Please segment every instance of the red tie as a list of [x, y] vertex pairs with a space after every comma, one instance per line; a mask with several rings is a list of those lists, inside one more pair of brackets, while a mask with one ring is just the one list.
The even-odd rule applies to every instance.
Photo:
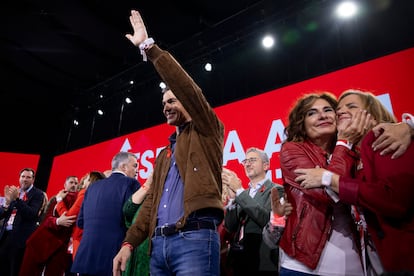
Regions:
[[23, 192], [23, 196], [22, 200], [25, 201], [27, 201], [27, 193], [25, 192]]

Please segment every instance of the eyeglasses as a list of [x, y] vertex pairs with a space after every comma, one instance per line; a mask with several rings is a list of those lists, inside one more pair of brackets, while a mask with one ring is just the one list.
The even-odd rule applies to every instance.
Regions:
[[242, 160], [242, 162], [240, 162], [244, 165], [249, 164], [251, 164], [257, 161], [259, 159], [257, 158], [250, 158]]

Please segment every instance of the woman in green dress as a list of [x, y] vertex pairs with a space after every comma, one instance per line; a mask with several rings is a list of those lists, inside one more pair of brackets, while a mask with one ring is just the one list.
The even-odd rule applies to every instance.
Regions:
[[[147, 238], [146, 240], [132, 251], [131, 256], [127, 263], [126, 268], [122, 275], [131, 276], [149, 276], [149, 267], [150, 257], [148, 254], [148, 249], [149, 239]], [[123, 211], [125, 219], [126, 226], [129, 228], [134, 223], [139, 212], [141, 206], [144, 200], [151, 185], [152, 179], [152, 173], [148, 178], [144, 185], [139, 188], [128, 200], [123, 207]]]

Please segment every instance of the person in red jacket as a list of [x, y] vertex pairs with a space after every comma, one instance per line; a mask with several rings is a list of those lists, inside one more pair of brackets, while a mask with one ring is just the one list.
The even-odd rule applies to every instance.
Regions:
[[[81, 206], [83, 202], [84, 196], [87, 189], [92, 183], [98, 180], [106, 178], [104, 174], [98, 171], [91, 171], [84, 176], [81, 180], [82, 186], [74, 203], [70, 208], [62, 201], [56, 205], [56, 209], [59, 214], [66, 214], [66, 216], [78, 216]], [[84, 230], [75, 225], [72, 232], [72, 259], [74, 259], [82, 237], [83, 231]]]
[[64, 275], [71, 263], [71, 254], [68, 253], [68, 245], [72, 231], [73, 226], [77, 216], [67, 216], [64, 213], [59, 215], [56, 211], [55, 205], [61, 201], [70, 208], [74, 203], [78, 194], [77, 190], [78, 180], [77, 176], [67, 176], [63, 190], [58, 193], [56, 197], [51, 198], [46, 211], [44, 219], [39, 226], [28, 239], [26, 243], [26, 248], [19, 274], [21, 276], [32, 275], [30, 276], [42, 275], [42, 271], [45, 275]]
[[[367, 134], [359, 145], [361, 157], [358, 167], [356, 178], [322, 169], [300, 169], [296, 171], [298, 175], [296, 181], [309, 191], [321, 189], [311, 189], [328, 186], [332, 190], [338, 193], [341, 201], [361, 207], [358, 222], [363, 226], [361, 230], [362, 237], [366, 246], [362, 248], [365, 252], [364, 256], [367, 263], [371, 262], [377, 274], [381, 274], [383, 268], [386, 273], [391, 273], [407, 271], [414, 272], [414, 252], [412, 248], [414, 241], [414, 217], [413, 213], [414, 207], [414, 147], [410, 139], [412, 131], [406, 123], [397, 125], [388, 125], [401, 133], [400, 140], [409, 142], [407, 146], [401, 147], [407, 150], [397, 158], [393, 158], [392, 154], [385, 155], [378, 151], [374, 151], [373, 144], [380, 132], [377, 128]], [[352, 121], [360, 110], [367, 110], [375, 120], [375, 123], [395, 123], [394, 117], [384, 108], [376, 97], [370, 93], [356, 90], [350, 90], [343, 93], [339, 99], [337, 114], [339, 121]], [[322, 181], [323, 177], [329, 181]]]
[[293, 209], [286, 221], [284, 232], [280, 240], [280, 275], [363, 275], [363, 270], [357, 244], [358, 240], [356, 229], [351, 214], [349, 206], [338, 201], [337, 195], [328, 189], [319, 189], [307, 190], [294, 180], [297, 176], [294, 171], [298, 168], [312, 168], [319, 167], [328, 169], [342, 175], [350, 175], [358, 156], [347, 141], [356, 144], [363, 135], [363, 127], [369, 122], [369, 117], [366, 113], [360, 112], [350, 125], [345, 128], [337, 127], [335, 110], [337, 106], [337, 102], [334, 96], [329, 93], [321, 93], [319, 94], [308, 94], [299, 99], [289, 114], [289, 121], [285, 131], [287, 137], [282, 146], [280, 154], [280, 161], [285, 192]]

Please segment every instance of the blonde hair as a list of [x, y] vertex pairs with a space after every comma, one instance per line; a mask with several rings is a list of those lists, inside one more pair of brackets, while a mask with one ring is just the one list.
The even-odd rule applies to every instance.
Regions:
[[373, 93], [356, 89], [348, 89], [342, 93], [337, 102], [339, 102], [346, 97], [350, 95], [356, 95], [361, 99], [363, 106], [362, 108], [366, 110], [375, 119], [377, 123], [398, 123], [394, 115], [390, 113], [380, 101]]

